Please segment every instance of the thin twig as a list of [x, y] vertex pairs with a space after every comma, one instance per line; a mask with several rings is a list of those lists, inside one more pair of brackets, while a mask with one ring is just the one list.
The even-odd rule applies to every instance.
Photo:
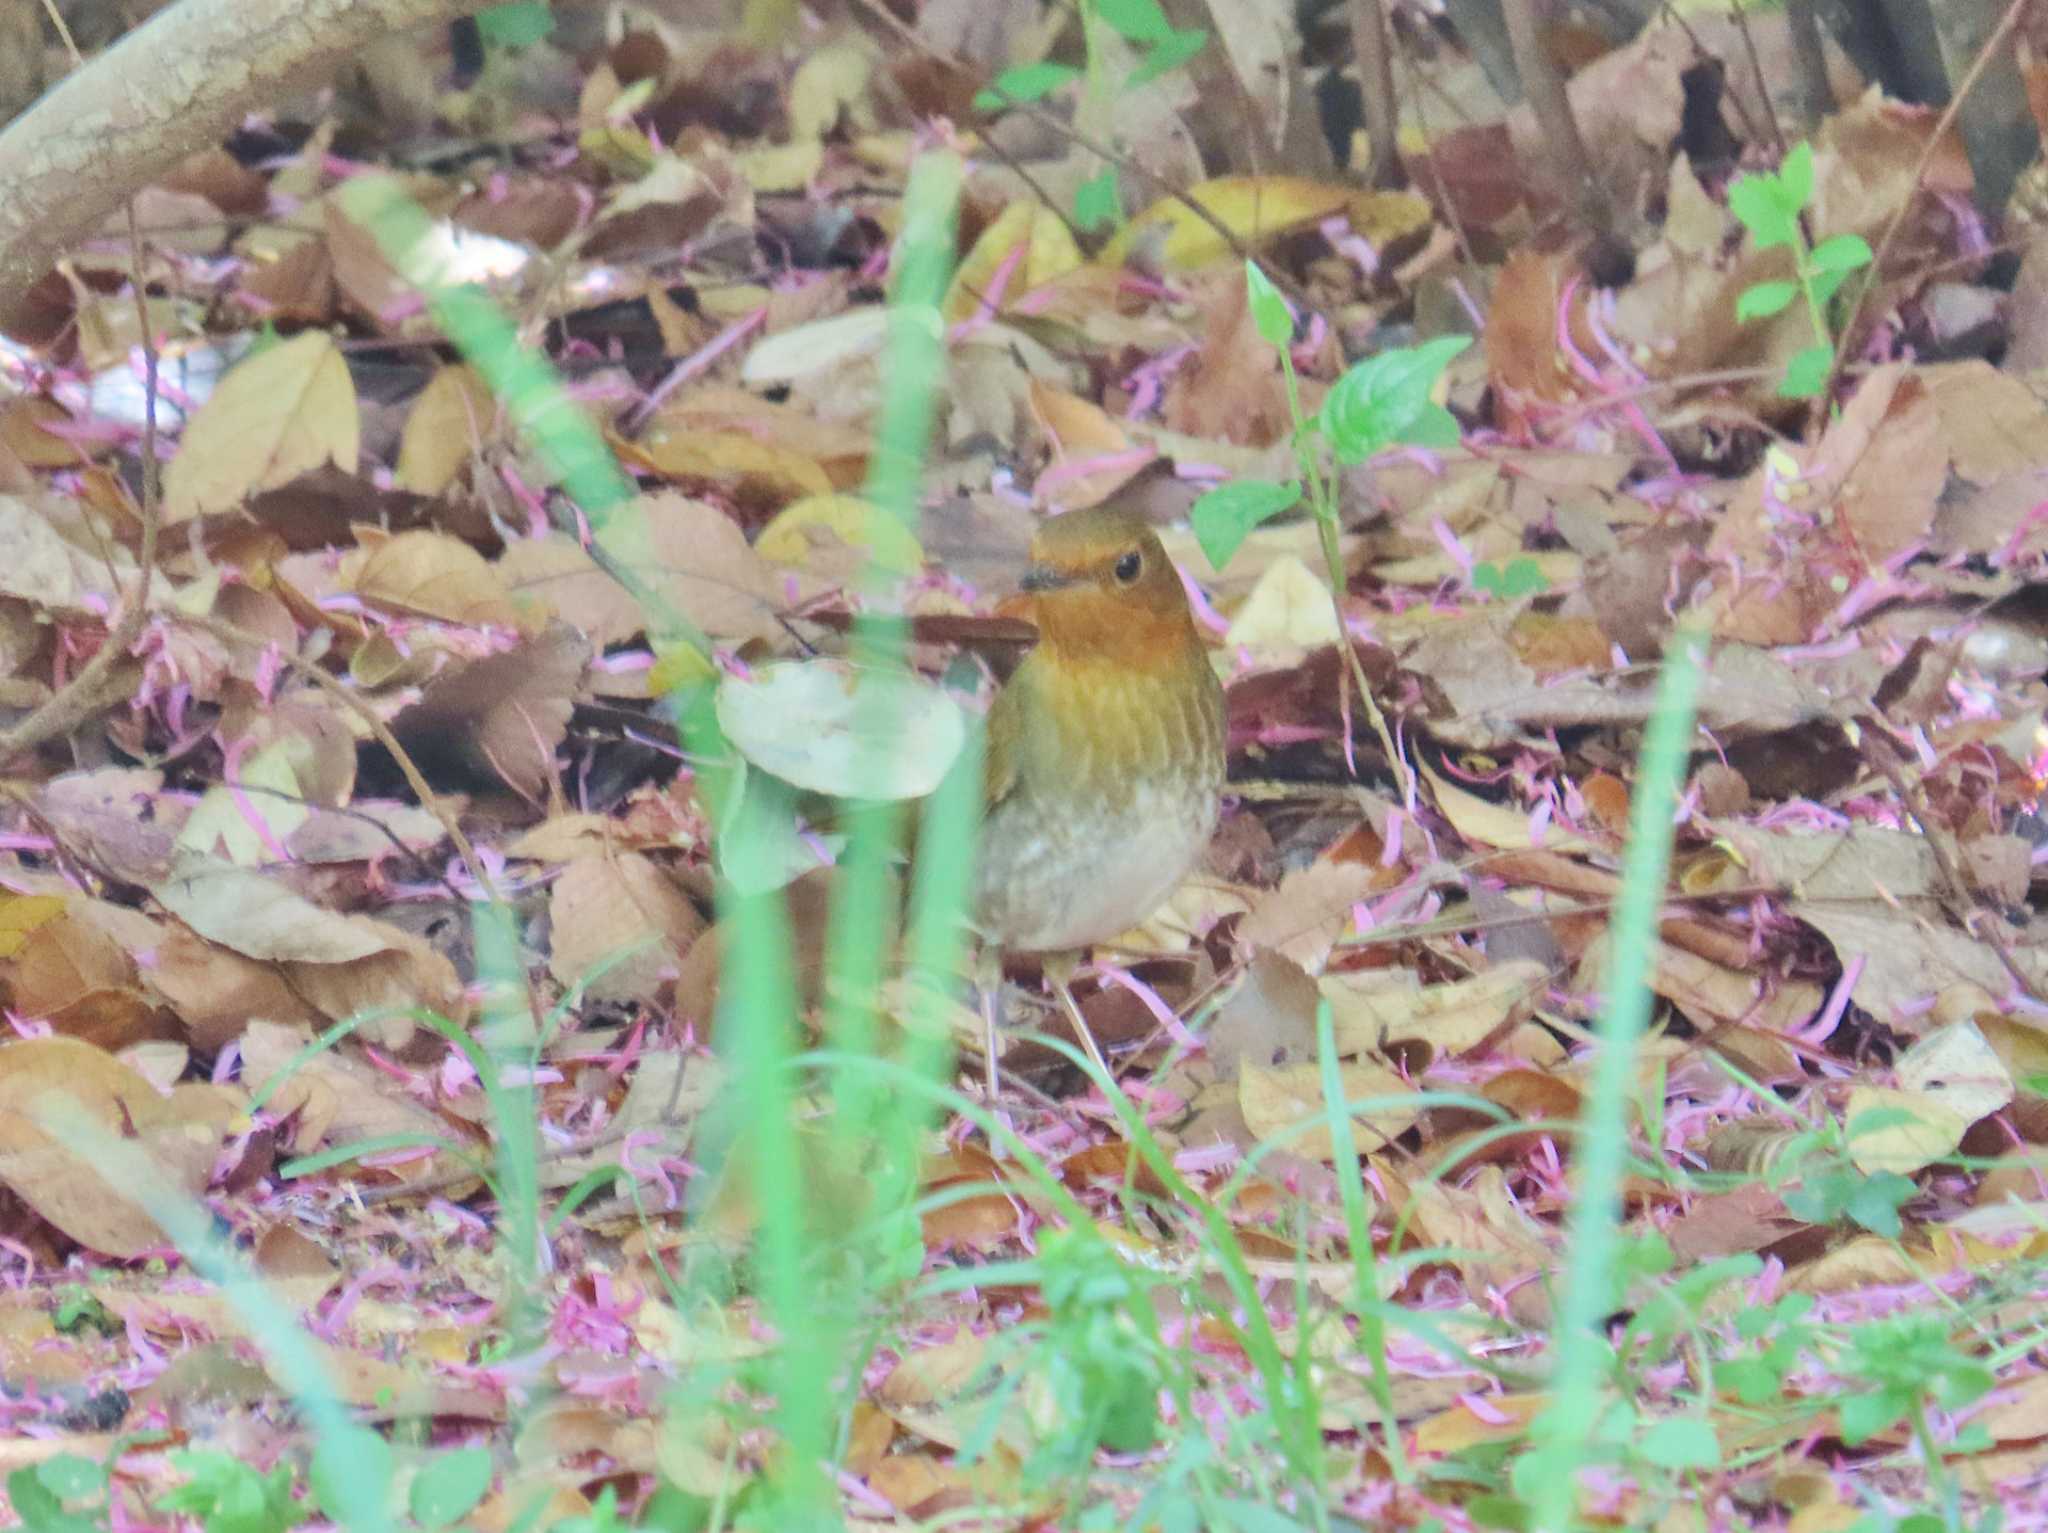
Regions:
[[[987, 89], [1012, 109], [1018, 110], [1067, 141], [1123, 171], [1136, 175], [1185, 208], [1217, 235], [1240, 261], [1255, 262], [1258, 258], [1244, 240], [1206, 206], [1166, 178], [1123, 153], [1088, 136], [1038, 104], [1020, 99], [992, 84]], [[859, 0], [860, 6], [889, 27], [926, 57], [953, 62], [892, 12], [882, 0]], [[1258, 262], [1264, 272], [1305, 313], [1321, 315], [1321, 308], [1288, 274], [1267, 263]]]
[[[1362, 176], [1368, 186], [1378, 188], [1397, 186], [1401, 168], [1398, 140], [1398, 102], [1394, 87], [1388, 23], [1381, 0], [1351, 0], [1350, 15], [1354, 49], [1362, 93], [1362, 111], [1370, 142], [1370, 158]], [[1227, 5], [1234, 0], [1219, 0]]]
[[1962, 108], [1992, 61], [2009, 40], [2032, 5], [2032, 0], [2013, 0], [2001, 20], [1978, 53], [1964, 79], [1953, 92], [1917, 160], [1906, 194], [1901, 197], [1869, 263], [1835, 343], [1830, 368], [1817, 399], [1829, 399], [1842, 371], [1845, 350], [1871, 294], [1881, 279], [1882, 269], [1917, 199], [1928, 169], [1939, 146], [1953, 128]]
[[[1435, 202], [1450, 228], [1464, 265], [1474, 274], [1482, 269], [1457, 205], [1457, 198], [1436, 161], [1433, 151], [1424, 155], [1421, 162], [1426, 169]], [[1435, 145], [1439, 139], [1432, 127], [1426, 102], [1432, 91], [1431, 85], [1415, 56], [1411, 45], [1399, 28], [1393, 28], [1393, 34], [1411, 89], [1410, 102], [1426, 144]], [[1454, 118], [1458, 112], [1453, 102]]]
[[[1765, 114], [1777, 154], [1781, 159], [1789, 147], [1780, 121], [1750, 24], [1747, 9], [1737, 0], [1729, 0], [1730, 12], [1743, 43], [1750, 67], [1756, 79]], [[1738, 112], [1743, 112], [1738, 93], [1736, 97]]]
[[145, 410], [141, 448], [143, 476], [137, 575], [133, 586], [105, 640], [74, 677], [35, 710], [0, 735], [0, 761], [9, 760], [73, 730], [128, 690], [126, 684], [111, 679], [115, 666], [125, 659], [141, 635], [147, 613], [160, 532], [160, 479], [157, 449], [158, 354], [151, 333], [141, 270], [140, 245], [131, 202], [128, 215], [132, 265], [131, 280], [140, 319], [140, 342], [145, 364]]
[[[415, 762], [371, 704], [314, 663], [294, 652], [277, 648], [282, 663], [356, 715], [391, 756], [423, 807], [440, 823], [470, 876], [494, 904], [505, 900], [450, 808], [429, 784]], [[209, 616], [179, 613], [175, 620], [235, 644], [254, 646], [260, 653], [275, 647], [274, 639]]]
[[[428, 1197], [447, 1190], [481, 1180], [473, 1169], [459, 1168], [410, 1182], [355, 1189], [354, 1195], [367, 1206], [398, 1200]], [[646, 1132], [650, 1125], [644, 1122], [635, 1124], [615, 1124], [587, 1140], [570, 1145], [544, 1146], [538, 1154], [538, 1164], [543, 1167], [577, 1159], [621, 1142], [635, 1134]], [[680, 1119], [666, 1114], [653, 1125], [665, 1128], [680, 1127]], [[621, 1175], [630, 1175], [622, 1162], [618, 1166]]]
[[56, 0], [43, 0], [43, 10], [55, 29], [74, 69], [82, 66], [83, 58], [61, 8]]
[[[1658, 14], [1660, 19], [1674, 26], [1684, 33], [1691, 45], [1696, 59], [1704, 63], [1716, 59], [1717, 55], [1707, 48], [1684, 14], [1669, 0], [1665, 0]], [[1724, 96], [1737, 114], [1745, 141], [1754, 142], [1763, 136], [1750, 114], [1740, 92], [1728, 91]], [[1771, 126], [1781, 154], [1785, 147], [1782, 135], [1777, 131], [1774, 108]], [[1760, 66], [1758, 72], [1759, 89], [1764, 91], [1767, 106], [1769, 99]], [[1730, 0], [1731, 5], [1737, 5], [1740, 0]]]
[[2036, 980], [2019, 967], [2005, 938], [1996, 929], [1997, 916], [1988, 914], [1972, 895], [1960, 868], [1955, 863], [1943, 834], [1939, 834], [1929, 803], [1917, 784], [1909, 786], [1897, 766], [1874, 741], [1864, 757], [1887, 780], [1901, 807], [1918, 820], [1954, 917], [1966, 932], [1989, 947], [2020, 993], [2037, 1004], [2048, 1001]]
[[1588, 231], [1604, 231], [1616, 228], [1615, 208], [1591, 161], [1561, 72], [1545, 48], [1533, 0], [1503, 0], [1502, 11], [1516, 68], [1554, 169], [1563, 181], [1567, 205]]

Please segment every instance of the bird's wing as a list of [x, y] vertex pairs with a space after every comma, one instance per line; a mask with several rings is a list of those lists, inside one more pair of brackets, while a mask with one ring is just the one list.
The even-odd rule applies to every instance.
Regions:
[[1022, 703], [1018, 688], [1022, 679], [1021, 672], [998, 692], [989, 709], [985, 722], [984, 763], [984, 812], [993, 808], [1014, 790], [1018, 776], [1018, 744]]

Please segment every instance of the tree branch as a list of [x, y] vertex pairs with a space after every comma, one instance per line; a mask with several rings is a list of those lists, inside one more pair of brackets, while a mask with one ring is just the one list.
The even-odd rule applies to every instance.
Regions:
[[242, 117], [341, 64], [352, 54], [380, 37], [480, 9], [484, 0], [180, 0], [62, 81], [0, 134], [0, 327], [20, 317], [28, 291], [70, 247], [93, 235], [136, 191], [198, 150], [220, 141]]

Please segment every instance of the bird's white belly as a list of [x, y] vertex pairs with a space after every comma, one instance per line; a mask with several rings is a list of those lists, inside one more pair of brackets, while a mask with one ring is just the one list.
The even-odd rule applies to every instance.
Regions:
[[[1024, 827], [999, 815], [989, 824], [980, 902], [984, 928], [999, 943], [1019, 952], [1045, 952], [1082, 947], [1111, 937], [1150, 916], [1198, 861], [1215, 827], [1216, 806], [1212, 797], [1203, 809], [1191, 804], [1186, 792], [1164, 794], [1142, 789], [1128, 811], [1106, 820], [1082, 813], [1052, 830]], [[997, 885], [985, 871], [992, 865], [1009, 868], [1009, 876]]]

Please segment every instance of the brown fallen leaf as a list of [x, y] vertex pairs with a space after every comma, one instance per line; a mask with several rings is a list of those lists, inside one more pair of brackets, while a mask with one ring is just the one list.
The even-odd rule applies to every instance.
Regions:
[[165, 473], [163, 516], [172, 524], [209, 513], [231, 510], [256, 491], [272, 488], [330, 462], [351, 474], [358, 466], [361, 431], [354, 386], [345, 361], [331, 337], [313, 331], [275, 345], [231, 369], [185, 430], [179, 453]]
[[240, 1094], [197, 1085], [166, 1096], [136, 1072], [96, 1046], [74, 1039], [51, 1036], [0, 1044], [0, 1182], [65, 1235], [101, 1255], [125, 1259], [166, 1243], [168, 1238], [146, 1205], [107, 1177], [89, 1143], [72, 1143], [72, 1135], [108, 1136], [141, 1155], [170, 1186], [192, 1197], [202, 1190]]

